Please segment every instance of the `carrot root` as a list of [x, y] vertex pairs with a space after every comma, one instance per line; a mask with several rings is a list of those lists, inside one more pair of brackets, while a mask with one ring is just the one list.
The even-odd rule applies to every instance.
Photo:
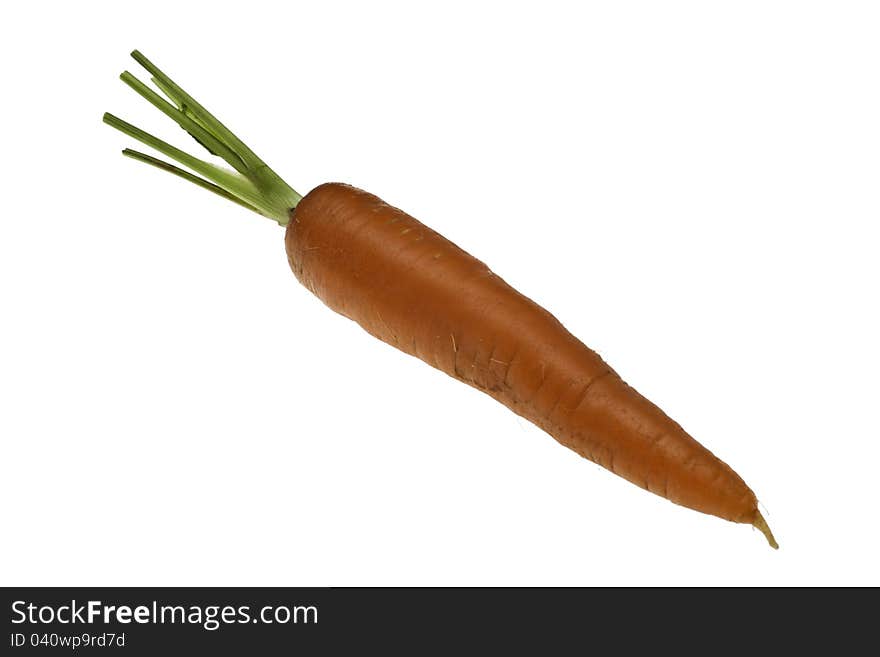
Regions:
[[774, 549], [778, 549], [779, 547], [766, 521], [760, 512], [757, 512], [755, 520], [753, 522], [753, 526], [762, 532], [766, 538], [770, 546]]
[[[295, 276], [330, 308], [356, 322], [374, 336], [490, 396], [547, 432], [563, 445], [632, 482], [681, 505], [734, 522], [749, 522], [763, 533], [772, 549], [779, 546], [758, 507], [756, 497], [739, 475], [687, 433], [655, 405], [634, 390], [595, 353], [566, 330], [552, 314], [508, 285], [483, 263], [409, 215], [362, 190], [339, 183], [322, 184], [303, 197], [288, 185], [229, 129], [139, 52], [131, 55], [151, 76], [155, 90], [126, 71], [119, 77], [229, 168], [193, 155], [107, 112], [104, 122], [178, 164], [127, 148], [126, 156], [169, 173], [286, 226], [285, 243], [288, 260]], [[464, 358], [472, 363], [466, 372], [459, 364]], [[438, 346], [444, 347], [445, 358], [438, 357]]]

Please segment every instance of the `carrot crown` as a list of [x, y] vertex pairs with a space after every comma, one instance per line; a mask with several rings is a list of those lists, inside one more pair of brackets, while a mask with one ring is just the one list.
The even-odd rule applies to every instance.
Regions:
[[103, 115], [104, 122], [161, 153], [189, 169], [185, 170], [158, 158], [127, 148], [122, 151], [124, 155], [167, 171], [262, 215], [271, 218], [283, 226], [288, 223], [290, 212], [303, 197], [288, 185], [236, 136], [191, 96], [182, 89], [136, 49], [130, 54], [152, 76], [151, 80], [164, 97], [126, 70], [119, 77], [140, 95], [174, 121], [198, 142], [212, 155], [222, 158], [233, 170], [218, 165], [193, 156], [109, 113]]

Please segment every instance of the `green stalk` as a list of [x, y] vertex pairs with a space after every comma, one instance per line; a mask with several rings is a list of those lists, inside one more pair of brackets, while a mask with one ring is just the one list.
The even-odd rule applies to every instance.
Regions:
[[262, 213], [258, 209], [232, 194], [227, 191], [223, 188], [182, 169], [162, 160], [132, 149], [127, 148], [122, 151], [123, 155], [131, 158], [151, 165], [155, 167], [173, 174], [197, 185], [241, 206], [258, 213]]
[[223, 159], [235, 170], [229, 170], [198, 158], [108, 113], [104, 115], [104, 122], [145, 144], [191, 170], [191, 173], [155, 157], [129, 149], [123, 151], [124, 155], [162, 169], [260, 214], [273, 219], [283, 226], [288, 223], [290, 212], [303, 197], [289, 186], [236, 136], [200, 104], [136, 50], [131, 56], [151, 74], [153, 83], [169, 100], [164, 98], [126, 70], [119, 77], [136, 92], [179, 125], [210, 153]]
[[222, 142], [196, 121], [178, 108], [172, 105], [126, 70], [119, 78], [170, 118], [176, 122], [212, 154], [221, 157], [240, 173], [245, 174], [247, 169], [241, 158]]

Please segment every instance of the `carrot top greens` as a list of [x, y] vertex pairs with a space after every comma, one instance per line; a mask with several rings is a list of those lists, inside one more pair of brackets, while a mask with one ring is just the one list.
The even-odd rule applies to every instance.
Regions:
[[102, 121], [145, 144], [191, 170], [187, 171], [161, 159], [127, 148], [122, 151], [124, 155], [167, 171], [271, 219], [283, 226], [288, 223], [290, 211], [303, 197], [289, 186], [234, 134], [202, 106], [139, 52], [135, 50], [130, 54], [152, 76], [151, 80], [164, 97], [126, 70], [119, 77], [140, 95], [174, 121], [213, 155], [222, 158], [233, 170], [228, 169], [189, 154], [109, 113], [104, 114]]

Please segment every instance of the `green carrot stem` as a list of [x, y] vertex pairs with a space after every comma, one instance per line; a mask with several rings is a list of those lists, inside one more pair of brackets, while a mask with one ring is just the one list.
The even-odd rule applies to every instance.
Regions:
[[159, 168], [235, 202], [284, 225], [288, 224], [290, 212], [303, 197], [288, 185], [252, 151], [222, 123], [139, 52], [134, 50], [131, 55], [151, 74], [153, 83], [169, 99], [167, 100], [127, 71], [121, 74], [121, 79], [136, 92], [174, 121], [212, 154], [224, 159], [236, 171], [231, 171], [196, 157], [108, 113], [104, 114], [104, 122], [145, 144], [191, 170], [193, 174], [160, 159], [129, 149], [122, 151], [125, 155]]
[[261, 213], [258, 209], [250, 205], [241, 199], [227, 191], [221, 187], [212, 183], [189, 172], [157, 158], [132, 149], [127, 148], [122, 151], [122, 154], [133, 159], [149, 164], [155, 167], [173, 174], [197, 185], [241, 206], [258, 213]]
[[120, 78], [140, 95], [177, 123], [202, 145], [212, 154], [223, 158], [226, 162], [240, 173], [245, 174], [248, 169], [239, 156], [216, 137], [185, 113], [164, 99], [126, 70], [121, 74]]

